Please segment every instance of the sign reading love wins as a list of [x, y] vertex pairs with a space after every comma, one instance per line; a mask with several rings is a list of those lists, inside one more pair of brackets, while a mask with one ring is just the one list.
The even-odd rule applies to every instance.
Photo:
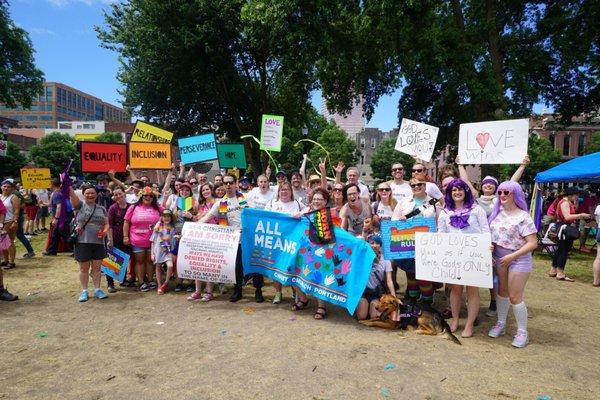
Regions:
[[433, 153], [438, 134], [439, 128], [404, 118], [403, 117], [395, 147], [396, 150], [419, 158], [424, 161], [429, 162]]
[[459, 131], [459, 143], [458, 154], [461, 164], [520, 164], [527, 153], [528, 143], [528, 135], [529, 123], [528, 119], [518, 119], [514, 120], [492, 121], [476, 123], [461, 124]]

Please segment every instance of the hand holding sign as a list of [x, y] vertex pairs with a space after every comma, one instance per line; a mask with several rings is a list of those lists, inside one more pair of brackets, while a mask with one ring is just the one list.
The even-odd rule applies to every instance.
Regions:
[[395, 147], [396, 150], [410, 155], [428, 162], [431, 158], [434, 149], [438, 134], [439, 128], [403, 118], [398, 135]]

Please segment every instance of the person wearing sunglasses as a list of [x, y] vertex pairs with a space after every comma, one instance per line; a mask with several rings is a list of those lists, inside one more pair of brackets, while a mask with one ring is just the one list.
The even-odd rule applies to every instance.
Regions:
[[498, 199], [489, 218], [491, 236], [494, 247], [493, 259], [498, 281], [496, 296], [497, 314], [497, 321], [487, 334], [491, 337], [496, 338], [505, 334], [507, 317], [511, 304], [517, 324], [517, 332], [513, 339], [512, 346], [520, 348], [526, 346], [529, 340], [527, 327], [528, 311], [523, 299], [525, 286], [533, 268], [532, 253], [537, 247], [537, 230], [528, 210], [527, 203], [522, 188], [518, 183], [511, 181], [506, 181], [499, 184], [497, 193]]
[[412, 168], [411, 173], [413, 178], [425, 183], [425, 188], [426, 194], [432, 198], [439, 199], [444, 197], [442, 193], [436, 184], [431, 181], [427, 174], [427, 171], [424, 164], [419, 163], [415, 163]]
[[[396, 206], [392, 216], [392, 220], [407, 220], [407, 215], [414, 214], [413, 211], [418, 210], [418, 216], [435, 219], [436, 213], [436, 207], [428, 202], [432, 199], [426, 192], [426, 182], [420, 180], [413, 177], [409, 182], [412, 192], [412, 196], [403, 198]], [[425, 304], [432, 304], [433, 298], [433, 286], [431, 282], [416, 279], [415, 272], [415, 258], [394, 260], [393, 267], [401, 269], [405, 272], [407, 280], [407, 288], [405, 294], [407, 300], [415, 302], [420, 300]]]
[[371, 204], [373, 216], [372, 220], [373, 222], [373, 227], [375, 231], [380, 231], [380, 221], [386, 219], [391, 219], [394, 210], [398, 202], [396, 200], [392, 195], [392, 189], [389, 183], [385, 182], [379, 184], [376, 190], [376, 200]]
[[391, 168], [391, 174], [393, 179], [387, 182], [390, 187], [392, 191], [392, 195], [396, 202], [400, 201], [403, 198], [412, 196], [412, 191], [408, 182], [404, 180], [404, 176], [405, 170], [401, 163], [394, 163]]

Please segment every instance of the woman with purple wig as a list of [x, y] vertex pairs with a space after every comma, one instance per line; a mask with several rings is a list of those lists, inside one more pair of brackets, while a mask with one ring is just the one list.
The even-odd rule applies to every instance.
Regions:
[[[438, 219], [438, 232], [471, 234], [476, 233], [486, 233], [490, 231], [485, 211], [477, 203], [470, 188], [465, 181], [458, 179], [454, 179], [447, 185], [445, 193], [445, 207], [440, 213]], [[467, 321], [461, 336], [467, 338], [473, 336], [473, 328], [475, 320], [479, 312], [480, 303], [480, 299], [478, 287], [467, 286], [467, 306], [468, 314]], [[460, 308], [463, 289], [463, 285], [452, 285], [450, 295], [450, 303], [452, 314], [452, 319], [450, 323], [451, 332], [455, 332], [458, 329]]]
[[524, 289], [532, 269], [532, 252], [537, 248], [536, 228], [528, 212], [526, 201], [522, 189], [518, 183], [510, 181], [506, 181], [499, 184], [497, 192], [498, 199], [489, 218], [492, 241], [495, 247], [494, 254], [494, 259], [498, 280], [496, 299], [498, 320], [488, 333], [490, 337], [497, 338], [505, 333], [507, 316], [511, 303], [517, 324], [517, 332], [513, 340], [512, 345], [519, 348], [525, 347], [529, 340], [527, 328], [528, 313], [523, 298]]

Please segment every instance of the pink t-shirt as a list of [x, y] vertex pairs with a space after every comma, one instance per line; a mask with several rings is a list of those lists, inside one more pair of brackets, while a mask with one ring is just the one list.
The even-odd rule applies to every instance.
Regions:
[[510, 250], [519, 250], [526, 242], [524, 237], [538, 232], [530, 215], [525, 211], [521, 210], [516, 215], [509, 215], [502, 210], [491, 223], [490, 228], [492, 243]]
[[125, 220], [129, 222], [130, 226], [129, 236], [131, 245], [144, 248], [150, 248], [151, 244], [150, 238], [152, 234], [153, 227], [158, 221], [162, 212], [163, 207], [159, 205], [159, 210], [157, 210], [151, 206], [137, 205], [130, 206], [125, 215]]

